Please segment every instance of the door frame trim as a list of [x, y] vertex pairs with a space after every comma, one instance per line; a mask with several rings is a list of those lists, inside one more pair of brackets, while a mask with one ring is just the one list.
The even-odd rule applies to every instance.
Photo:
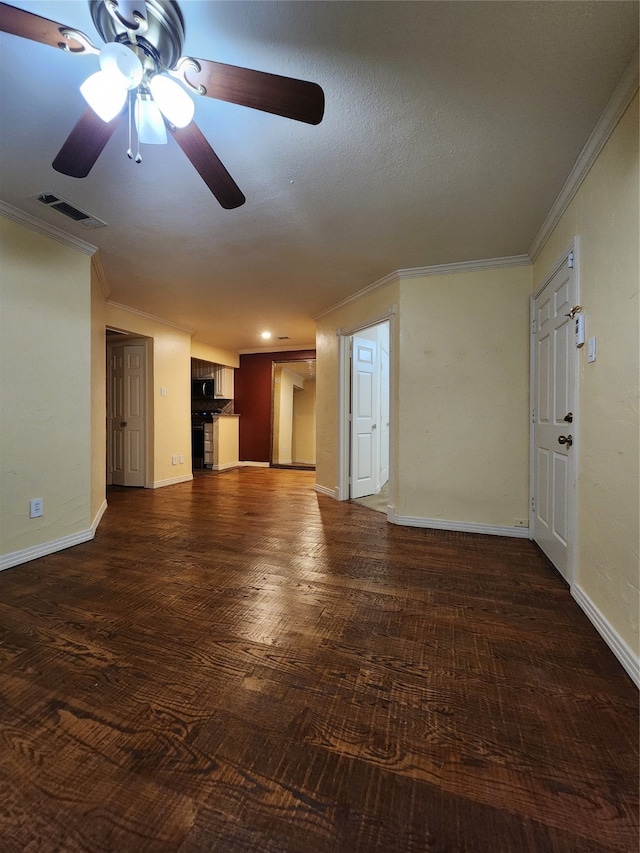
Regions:
[[396, 414], [395, 397], [396, 321], [397, 307], [394, 303], [388, 310], [365, 321], [337, 330], [338, 344], [338, 481], [335, 493], [336, 499], [341, 501], [350, 500], [349, 482], [350, 454], [349, 410], [350, 406], [350, 356], [348, 341], [354, 334], [386, 322], [389, 322], [389, 389], [390, 411], [389, 440], [389, 499], [391, 504], [394, 500], [396, 476], [395, 463], [395, 424]]
[[[569, 254], [573, 251], [573, 266], [576, 304], [580, 304], [580, 263], [579, 240], [577, 234], [561, 254], [542, 280], [534, 287], [530, 300], [530, 322], [529, 326], [530, 344], [530, 396], [529, 419], [530, 426], [529, 479], [529, 538], [534, 542], [534, 512], [533, 507], [535, 496], [535, 426], [533, 414], [535, 406], [536, 380], [535, 358], [536, 354], [536, 337], [534, 333], [535, 311], [535, 301], [568, 259]], [[567, 581], [571, 590], [576, 582], [578, 514], [577, 499], [577, 484], [579, 465], [579, 364], [578, 357], [579, 349], [574, 346], [572, 363], [573, 375], [573, 400], [572, 410], [576, 416], [573, 437], [572, 453], [569, 458], [569, 504], [567, 509], [568, 523], [570, 527], [570, 536], [567, 543]]]

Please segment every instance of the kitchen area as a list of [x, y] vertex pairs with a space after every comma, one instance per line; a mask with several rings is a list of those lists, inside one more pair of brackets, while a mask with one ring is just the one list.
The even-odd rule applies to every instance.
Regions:
[[221, 471], [238, 465], [239, 441], [239, 415], [234, 413], [234, 368], [198, 359], [191, 358], [191, 411], [192, 433], [192, 467], [194, 471], [199, 470]]

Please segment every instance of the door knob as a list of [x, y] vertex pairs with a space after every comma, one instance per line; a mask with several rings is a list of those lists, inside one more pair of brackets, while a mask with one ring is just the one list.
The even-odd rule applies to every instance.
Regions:
[[568, 423], [572, 423], [573, 417], [573, 416], [572, 412], [568, 412], [563, 419], [563, 421]]
[[127, 426], [127, 422], [125, 421], [121, 421], [120, 425], [121, 427], [125, 427]]
[[565, 436], [562, 435], [558, 437], [558, 443], [562, 445], [567, 445], [567, 447], [571, 447], [573, 442], [573, 440], [571, 435]]

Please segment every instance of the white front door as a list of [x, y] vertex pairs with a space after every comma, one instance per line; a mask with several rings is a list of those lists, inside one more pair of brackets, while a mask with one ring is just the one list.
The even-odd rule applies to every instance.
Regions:
[[351, 499], [373, 494], [379, 488], [378, 477], [378, 461], [376, 432], [378, 425], [376, 421], [377, 405], [377, 346], [375, 341], [353, 336], [352, 341], [351, 382], [351, 482], [350, 493]]
[[534, 438], [533, 476], [534, 480], [532, 538], [541, 548], [567, 582], [571, 581], [568, 562], [568, 550], [574, 540], [573, 507], [575, 476], [573, 443], [575, 439], [575, 386], [576, 352], [574, 340], [574, 320], [570, 315], [576, 303], [576, 287], [573, 269], [566, 260], [534, 301], [534, 320], [533, 329], [535, 338], [533, 414]]
[[390, 377], [389, 373], [390, 359], [389, 352], [385, 345], [381, 343], [380, 350], [380, 437], [380, 486], [384, 486], [389, 478], [390, 426]]
[[141, 344], [111, 346], [109, 349], [110, 362], [109, 381], [109, 450], [110, 482], [117, 485], [130, 486], [145, 486], [145, 346]]

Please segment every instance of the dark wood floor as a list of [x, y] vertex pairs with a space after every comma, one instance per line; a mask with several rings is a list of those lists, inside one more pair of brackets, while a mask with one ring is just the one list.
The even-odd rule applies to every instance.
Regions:
[[114, 489], [95, 541], [0, 573], [0, 851], [73, 851], [319, 853], [367, 851], [509, 853], [528, 851], [638, 851], [638, 693], [543, 556], [528, 541], [391, 526], [380, 513], [315, 494], [311, 473], [257, 468], [198, 475], [193, 482], [155, 491]]

